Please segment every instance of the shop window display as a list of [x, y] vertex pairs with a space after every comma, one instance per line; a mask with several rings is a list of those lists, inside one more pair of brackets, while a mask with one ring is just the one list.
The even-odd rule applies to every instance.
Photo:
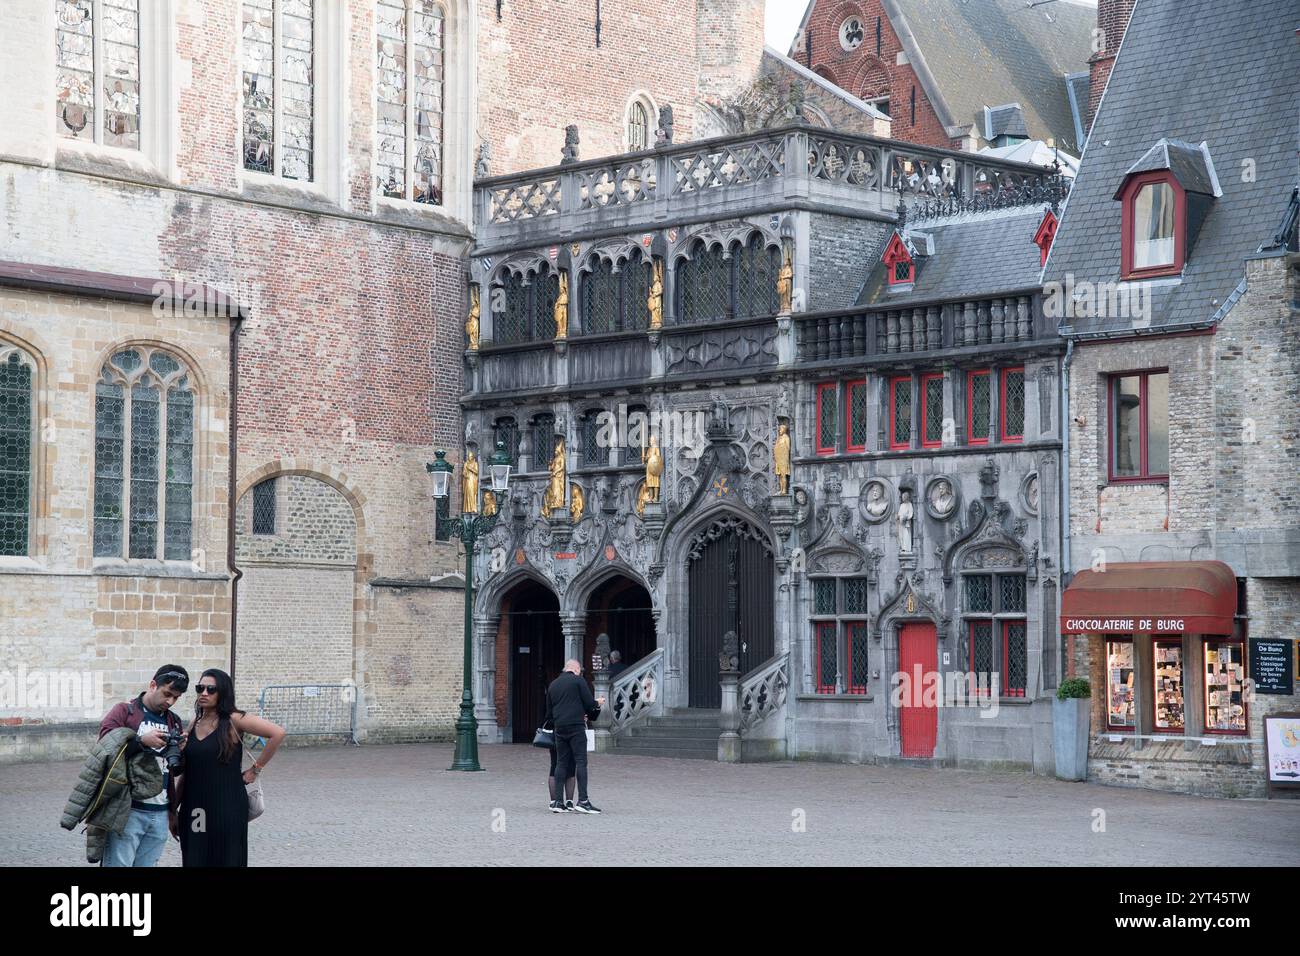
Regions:
[[1207, 641], [1205, 647], [1205, 661], [1206, 731], [1210, 733], [1247, 733], [1247, 719], [1244, 692], [1245, 665], [1243, 644], [1239, 641]]
[[1135, 727], [1134, 675], [1133, 644], [1131, 640], [1107, 640], [1107, 724], [1110, 729], [1131, 729]]
[[1154, 722], [1156, 731], [1181, 732], [1184, 728], [1183, 667], [1182, 647], [1180, 641], [1161, 642], [1154, 642], [1155, 718]]

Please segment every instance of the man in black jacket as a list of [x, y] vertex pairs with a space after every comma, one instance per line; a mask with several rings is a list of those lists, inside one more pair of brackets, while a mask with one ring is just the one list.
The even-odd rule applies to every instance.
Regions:
[[[576, 775], [579, 801], [572, 809], [585, 813], [601, 813], [600, 809], [591, 804], [587, 791], [587, 756], [585, 719], [596, 720], [605, 698], [594, 698], [586, 682], [581, 678], [582, 666], [578, 660], [568, 660], [563, 671], [549, 686], [547, 692], [547, 719], [552, 722], [557, 752], [555, 779], [561, 781]], [[556, 801], [551, 804], [552, 812], [564, 812], [565, 806]]]

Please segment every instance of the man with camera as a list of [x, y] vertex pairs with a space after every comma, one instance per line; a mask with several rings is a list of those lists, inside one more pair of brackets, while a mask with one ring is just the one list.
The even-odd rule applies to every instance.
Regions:
[[157, 796], [144, 800], [133, 800], [129, 818], [123, 833], [108, 833], [102, 866], [150, 867], [156, 864], [166, 844], [169, 832], [175, 832], [175, 808], [172, 803], [173, 775], [180, 765], [183, 746], [183, 721], [170, 710], [188, 688], [189, 675], [180, 665], [163, 665], [156, 673], [148, 688], [134, 699], [116, 704], [105, 716], [98, 731], [101, 738], [115, 728], [128, 727], [137, 733], [124, 752], [127, 759], [147, 750], [157, 754], [164, 781], [163, 789]]

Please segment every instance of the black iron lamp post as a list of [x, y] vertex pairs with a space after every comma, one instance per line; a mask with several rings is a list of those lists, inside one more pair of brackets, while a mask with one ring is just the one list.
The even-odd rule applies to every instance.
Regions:
[[[499, 440], [489, 463], [489, 487], [499, 504], [490, 516], [464, 510], [467, 505], [477, 508], [477, 502], [462, 501], [462, 516], [450, 521], [449, 534], [463, 542], [465, 550], [463, 686], [459, 714], [455, 724], [456, 732], [455, 755], [450, 771], [479, 771], [483, 769], [478, 763], [477, 730], [471, 681], [472, 655], [473, 572], [476, 541], [494, 528], [497, 522], [501, 505], [508, 500], [506, 496], [511, 468], [511, 458]], [[426, 471], [432, 474], [435, 500], [449, 497], [453, 466], [445, 460], [445, 450], [435, 450], [436, 461], [426, 465]]]

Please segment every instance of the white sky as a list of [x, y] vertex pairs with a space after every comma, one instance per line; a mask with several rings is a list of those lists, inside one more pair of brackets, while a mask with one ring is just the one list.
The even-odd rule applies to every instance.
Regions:
[[787, 53], [807, 4], [807, 0], [766, 0], [766, 43], [781, 52]]

